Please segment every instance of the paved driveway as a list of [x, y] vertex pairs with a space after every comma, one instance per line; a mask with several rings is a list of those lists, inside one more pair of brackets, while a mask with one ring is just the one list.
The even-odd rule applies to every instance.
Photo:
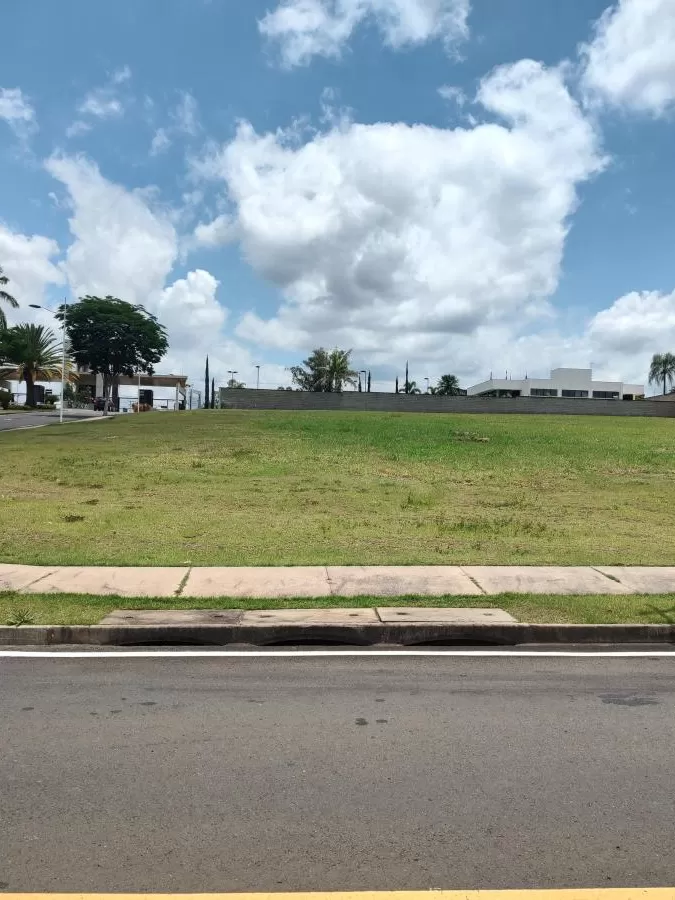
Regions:
[[[11, 431], [20, 429], [40, 427], [59, 423], [59, 411], [53, 412], [19, 412], [0, 415], [0, 431]], [[87, 419], [101, 414], [86, 410], [68, 410], [65, 414], [65, 418], [69, 421]]]

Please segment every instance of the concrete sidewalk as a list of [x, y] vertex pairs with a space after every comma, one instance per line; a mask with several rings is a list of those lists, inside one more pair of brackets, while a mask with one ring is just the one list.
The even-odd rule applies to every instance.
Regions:
[[81, 567], [5, 565], [0, 565], [0, 590], [12, 590], [24, 593], [72, 593], [137, 597], [180, 597], [285, 598], [374, 596], [387, 597], [407, 595], [432, 596], [481, 596], [505, 593], [568, 594], [654, 594], [675, 592], [675, 567], [652, 567], [432, 566], [384, 566], [240, 567]]

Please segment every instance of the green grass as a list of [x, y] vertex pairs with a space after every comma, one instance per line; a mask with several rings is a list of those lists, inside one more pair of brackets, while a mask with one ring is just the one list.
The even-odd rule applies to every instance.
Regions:
[[491, 607], [505, 609], [521, 622], [601, 624], [606, 623], [675, 623], [675, 594], [657, 595], [598, 595], [546, 596], [530, 594], [505, 594], [489, 597], [425, 597], [407, 596], [394, 598], [356, 597], [324, 597], [312, 599], [275, 600], [219, 598], [136, 598], [90, 595], [62, 594], [22, 594], [15, 592], [0, 592], [0, 625], [15, 624], [16, 620], [35, 625], [46, 624], [79, 625], [95, 624], [114, 609], [195, 609], [368, 608], [378, 606], [463, 607]]
[[675, 421], [670, 419], [585, 417], [453, 415], [247, 411], [205, 411], [182, 414], [162, 413], [113, 418], [94, 427], [75, 424], [0, 434], [0, 561], [49, 564], [210, 565], [387, 564], [675, 564]]

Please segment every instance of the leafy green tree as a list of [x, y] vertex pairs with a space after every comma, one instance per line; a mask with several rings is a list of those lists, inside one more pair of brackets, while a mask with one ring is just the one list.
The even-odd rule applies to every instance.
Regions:
[[369, 369], [367, 376], [367, 392], [370, 393], [371, 391], [371, 373]]
[[229, 389], [245, 389], [245, 384], [233, 378], [232, 378], [227, 381], [226, 388]]
[[654, 354], [651, 362], [648, 379], [650, 384], [655, 383], [662, 384], [663, 388], [663, 395], [667, 393], [668, 384], [672, 387], [675, 380], [675, 355], [671, 353]]
[[205, 369], [205, 379], [204, 402], [204, 408], [208, 409], [210, 405], [209, 398], [210, 381], [209, 376], [209, 359], [207, 354], [206, 358]]
[[294, 366], [290, 368], [293, 383], [302, 391], [315, 392], [325, 392], [328, 388], [329, 353], [323, 347], [314, 350], [301, 366]]
[[213, 409], [215, 408], [215, 378], [212, 378], [211, 383], [211, 393], [210, 408]]
[[409, 378], [409, 372], [408, 361], [406, 361], [405, 376], [404, 393], [406, 394], [410, 393], [409, 386], [410, 385]]
[[353, 386], [357, 385], [357, 372], [351, 368], [351, 351], [335, 349], [329, 352], [322, 348], [316, 348], [301, 366], [295, 366], [290, 369], [293, 382], [300, 390], [318, 392], [341, 392], [345, 383]]
[[[0, 302], [4, 303], [13, 308], [18, 308], [19, 304], [13, 296], [4, 290], [9, 281], [8, 277], [3, 272], [2, 266], [0, 266]], [[7, 322], [4, 310], [0, 306], [0, 332], [4, 331], [7, 327]]]
[[[165, 329], [143, 306], [135, 305], [111, 296], [103, 297], [85, 296], [77, 303], [67, 306], [66, 329], [76, 364], [103, 376], [103, 391], [105, 398], [109, 398], [112, 386], [121, 375], [132, 377], [140, 372], [153, 375], [154, 365], [160, 361], [168, 349], [168, 342]], [[63, 305], [56, 317], [62, 320], [65, 312]]]
[[407, 394], [413, 394], [417, 395], [421, 394], [421, 390], [418, 387], [416, 381], [407, 381]]
[[[35, 407], [35, 381], [52, 381], [61, 380], [62, 372], [63, 348], [52, 331], [40, 325], [22, 324], [5, 330], [0, 336], [0, 379], [7, 378], [26, 383], [26, 406]], [[66, 378], [73, 381], [76, 377], [72, 361], [66, 358]]]
[[461, 394], [461, 390], [458, 379], [455, 375], [448, 374], [441, 376], [437, 385], [431, 388], [431, 393], [436, 395], [451, 396], [457, 396]]
[[348, 384], [352, 386], [356, 386], [357, 372], [351, 368], [351, 350], [346, 351], [335, 348], [329, 355], [329, 369], [328, 367], [329, 391], [341, 393], [344, 385]]
[[398, 376], [396, 376], [395, 383], [395, 393], [398, 394], [399, 394], [399, 381]]

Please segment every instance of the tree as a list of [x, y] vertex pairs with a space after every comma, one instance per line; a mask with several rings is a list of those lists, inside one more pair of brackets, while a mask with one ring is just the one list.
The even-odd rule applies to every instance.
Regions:
[[308, 358], [302, 362], [302, 366], [294, 366], [290, 368], [293, 383], [302, 391], [315, 392], [327, 391], [329, 360], [329, 354], [323, 347], [314, 350]]
[[367, 376], [367, 392], [370, 393], [371, 391], [371, 373], [369, 369]]
[[78, 365], [103, 376], [103, 392], [106, 399], [110, 398], [111, 387], [121, 375], [132, 377], [141, 372], [153, 375], [154, 365], [160, 361], [169, 347], [165, 329], [152, 314], [139, 305], [133, 305], [112, 296], [104, 297], [86, 296], [66, 309], [62, 305], [56, 316], [62, 321], [65, 315], [67, 332], [75, 361]]
[[[61, 381], [62, 372], [63, 348], [51, 330], [40, 325], [23, 324], [5, 330], [0, 336], [0, 378], [8, 378], [26, 383], [26, 406], [35, 407], [35, 381]], [[72, 382], [76, 377], [71, 359], [66, 358], [66, 379]]]
[[421, 390], [417, 386], [416, 381], [407, 381], [407, 389], [406, 393], [411, 394], [417, 394], [415, 395], [421, 394]]
[[215, 408], [215, 378], [212, 378], [211, 383], [211, 393], [210, 408], [213, 409]]
[[209, 375], [209, 360], [207, 354], [206, 358], [205, 369], [205, 373], [204, 408], [209, 409], [209, 390], [210, 386]]
[[398, 376], [396, 376], [395, 383], [395, 393], [398, 394], [399, 392], [399, 381]]
[[409, 386], [409, 372], [408, 361], [406, 361], [405, 376], [405, 385], [404, 390], [405, 394], [406, 394], [410, 393]]
[[245, 384], [233, 378], [228, 380], [226, 387], [228, 389], [245, 389]]
[[652, 359], [650, 367], [648, 379], [650, 384], [655, 383], [663, 384], [663, 395], [667, 393], [668, 383], [672, 387], [675, 380], [675, 355], [671, 353], [666, 353], [662, 354], [655, 354]]
[[431, 393], [436, 395], [453, 396], [457, 396], [461, 394], [461, 390], [458, 379], [455, 375], [448, 374], [441, 376], [437, 385], [431, 388]]
[[360, 376], [360, 372], [358, 378], [358, 392], [362, 392], [362, 384]]
[[357, 372], [351, 369], [351, 350], [346, 351], [337, 349], [329, 352], [322, 348], [316, 348], [301, 366], [295, 366], [290, 369], [293, 382], [300, 390], [318, 392], [341, 392], [345, 384], [357, 385]]
[[[13, 296], [3, 289], [8, 284], [9, 280], [3, 271], [2, 266], [0, 266], [0, 302], [7, 304], [13, 308], [18, 308], [19, 304]], [[3, 309], [0, 306], [0, 332], [6, 331], [7, 323], [6, 316]]]
[[329, 369], [328, 373], [329, 383], [329, 391], [341, 393], [344, 384], [348, 384], [352, 386], [356, 386], [357, 372], [351, 368], [351, 356], [352, 350], [344, 351], [337, 348], [330, 352], [329, 361]]

